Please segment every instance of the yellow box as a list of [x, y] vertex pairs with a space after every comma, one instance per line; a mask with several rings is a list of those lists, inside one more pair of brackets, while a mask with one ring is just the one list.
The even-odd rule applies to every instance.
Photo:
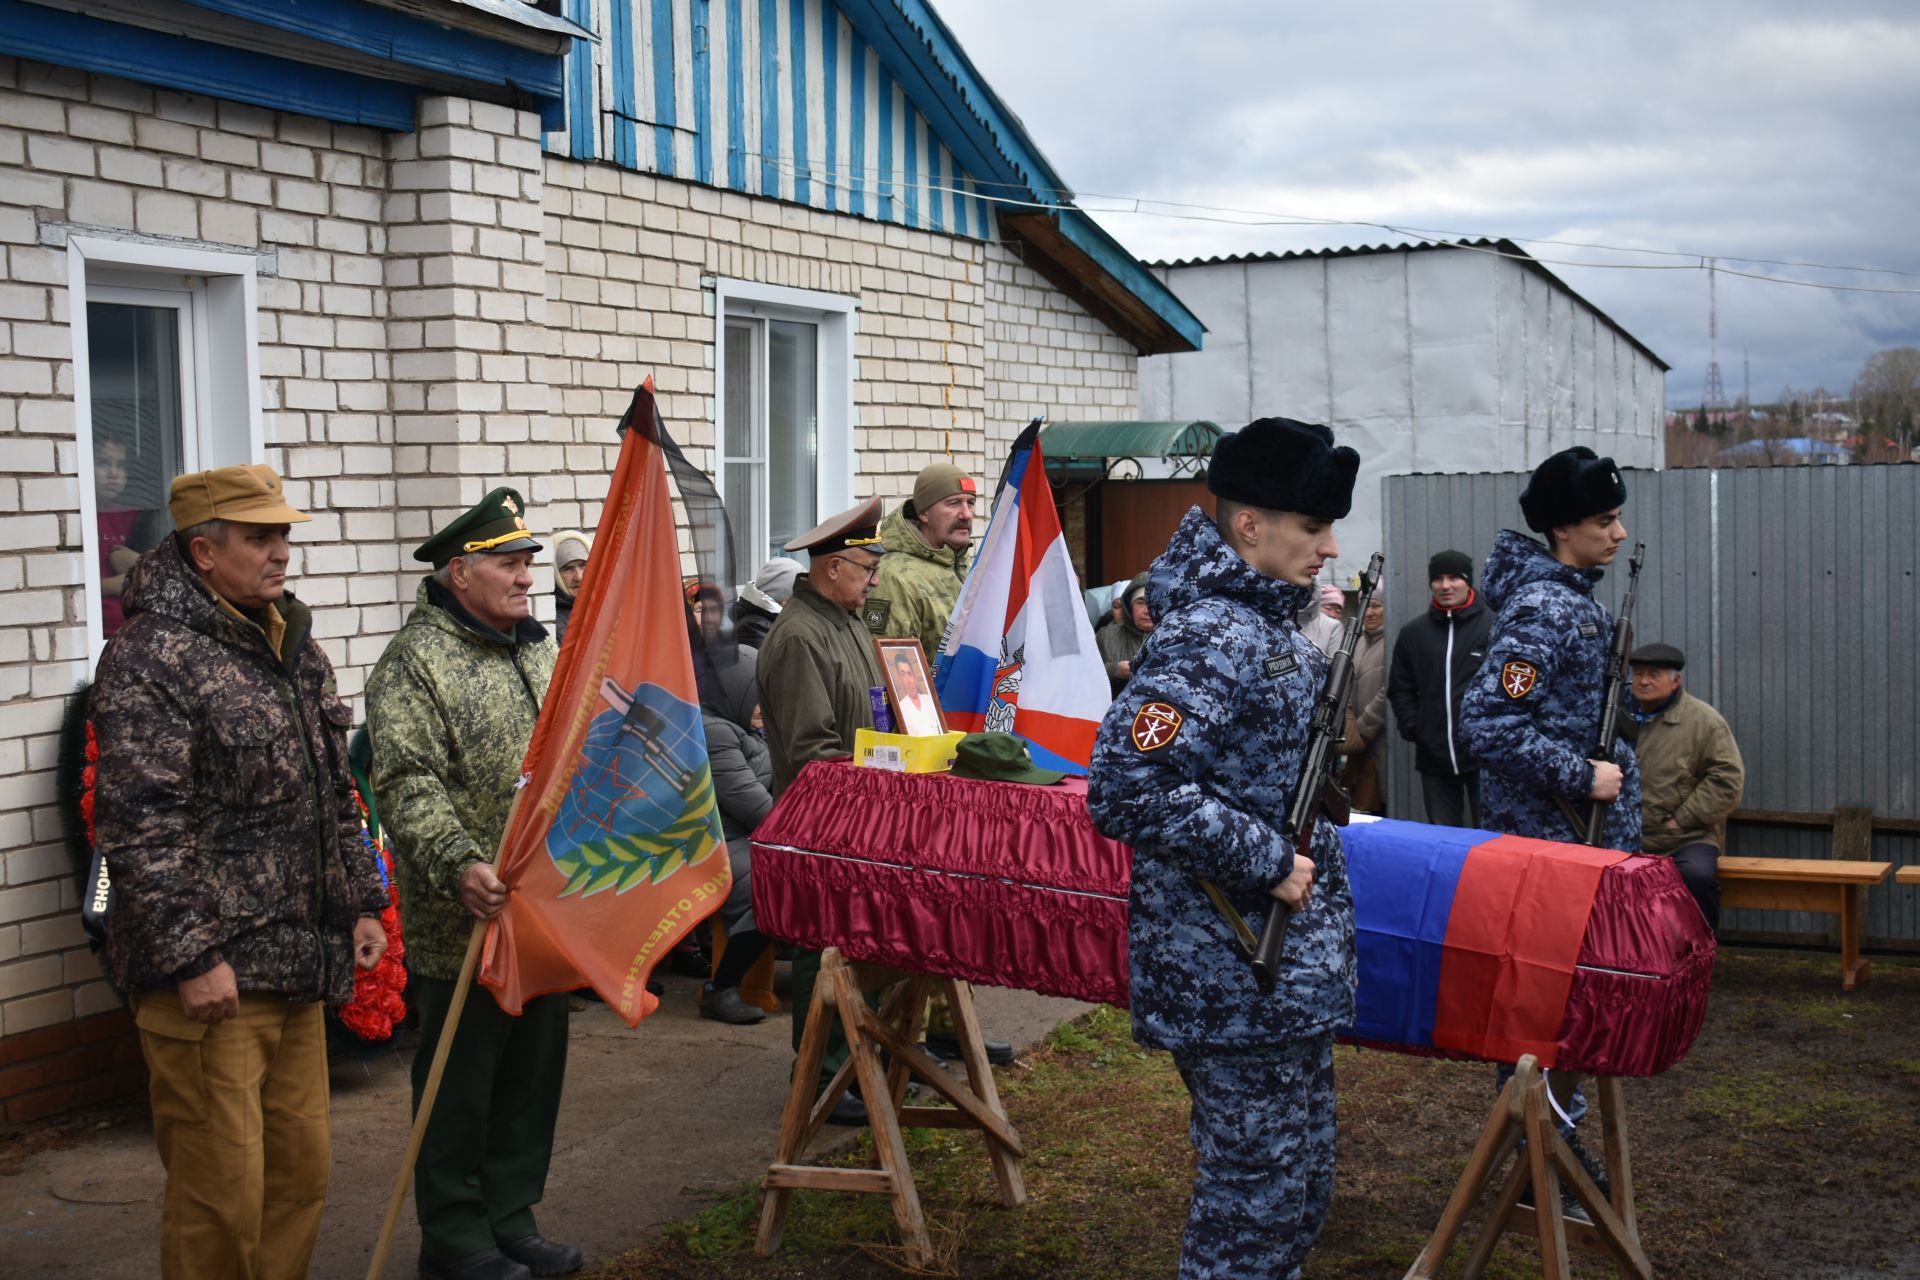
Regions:
[[863, 728], [856, 731], [854, 759], [859, 766], [911, 773], [928, 773], [948, 771], [955, 760], [957, 745], [965, 735], [962, 731], [938, 735], [918, 736], [888, 733]]

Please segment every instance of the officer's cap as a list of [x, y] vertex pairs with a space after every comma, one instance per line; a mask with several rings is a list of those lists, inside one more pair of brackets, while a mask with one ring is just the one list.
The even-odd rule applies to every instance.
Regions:
[[503, 486], [495, 489], [416, 548], [412, 553], [414, 560], [431, 564], [437, 571], [456, 556], [478, 553], [503, 554], [522, 551], [538, 551], [542, 546], [531, 535], [525, 516], [525, 504], [517, 490]]
[[876, 496], [823, 522], [811, 530], [786, 543], [784, 549], [788, 551], [805, 551], [816, 559], [851, 549], [866, 549], [880, 555], [885, 551], [878, 533], [883, 501]]

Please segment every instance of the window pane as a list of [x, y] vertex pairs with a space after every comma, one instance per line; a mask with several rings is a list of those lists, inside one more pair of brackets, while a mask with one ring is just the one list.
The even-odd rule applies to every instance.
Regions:
[[94, 470], [103, 638], [114, 634], [124, 617], [119, 596], [122, 578], [138, 554], [154, 546], [169, 529], [165, 503], [172, 478], [181, 473], [183, 450], [179, 355], [179, 312], [170, 308], [91, 302], [87, 308]]
[[769, 543], [776, 547], [817, 525], [818, 463], [817, 326], [807, 323], [770, 320], [767, 325], [769, 350], [768, 441]]
[[753, 420], [756, 406], [754, 392], [754, 330], [752, 325], [730, 323], [725, 328], [725, 406], [726, 420], [723, 426], [723, 452], [727, 458], [745, 458], [762, 456], [753, 446]]
[[765, 505], [757, 484], [763, 464], [730, 461], [725, 464], [724, 478], [728, 521], [732, 531], [733, 563], [738, 575], [750, 578], [768, 556], [762, 550], [764, 522], [760, 514]]

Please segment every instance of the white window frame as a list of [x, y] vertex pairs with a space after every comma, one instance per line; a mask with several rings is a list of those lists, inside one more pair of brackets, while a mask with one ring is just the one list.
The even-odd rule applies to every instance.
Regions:
[[[726, 491], [724, 433], [726, 418], [726, 334], [728, 319], [785, 320], [814, 324], [817, 331], [815, 385], [818, 408], [816, 505], [821, 518], [851, 507], [855, 468], [853, 388], [857, 374], [853, 352], [859, 301], [850, 296], [727, 278], [714, 279], [714, 481], [724, 503], [735, 500]], [[737, 574], [748, 579], [758, 567], [757, 563], [734, 566]]]
[[259, 381], [257, 259], [252, 253], [231, 253], [146, 241], [70, 234], [68, 238], [68, 316], [73, 356], [74, 404], [89, 672], [104, 648], [99, 606], [98, 516], [94, 492], [93, 425], [88, 317], [90, 300], [177, 308], [180, 312], [183, 463], [193, 469], [264, 461], [265, 446]]

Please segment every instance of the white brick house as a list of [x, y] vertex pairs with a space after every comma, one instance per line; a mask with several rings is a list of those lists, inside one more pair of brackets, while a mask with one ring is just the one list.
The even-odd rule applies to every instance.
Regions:
[[417, 578], [406, 552], [435, 524], [501, 482], [526, 492], [538, 530], [594, 525], [616, 446], [613, 427], [634, 386], [651, 374], [670, 428], [716, 478], [758, 552], [859, 496], [902, 497], [920, 465], [947, 456], [987, 477], [1030, 416], [1133, 417], [1138, 355], [1197, 348], [1199, 322], [1085, 217], [922, 0], [566, 0], [592, 40], [549, 5], [453, 0], [170, 3], [148, 30], [137, 6], [0, 2], [0, 858], [0, 1127], [126, 1088], [136, 1073], [118, 1003], [83, 942], [51, 773], [63, 696], [86, 676], [115, 620], [113, 544], [150, 542], [169, 476], [204, 466], [267, 460], [314, 521], [296, 531], [295, 584], [350, 697], [402, 620]]

